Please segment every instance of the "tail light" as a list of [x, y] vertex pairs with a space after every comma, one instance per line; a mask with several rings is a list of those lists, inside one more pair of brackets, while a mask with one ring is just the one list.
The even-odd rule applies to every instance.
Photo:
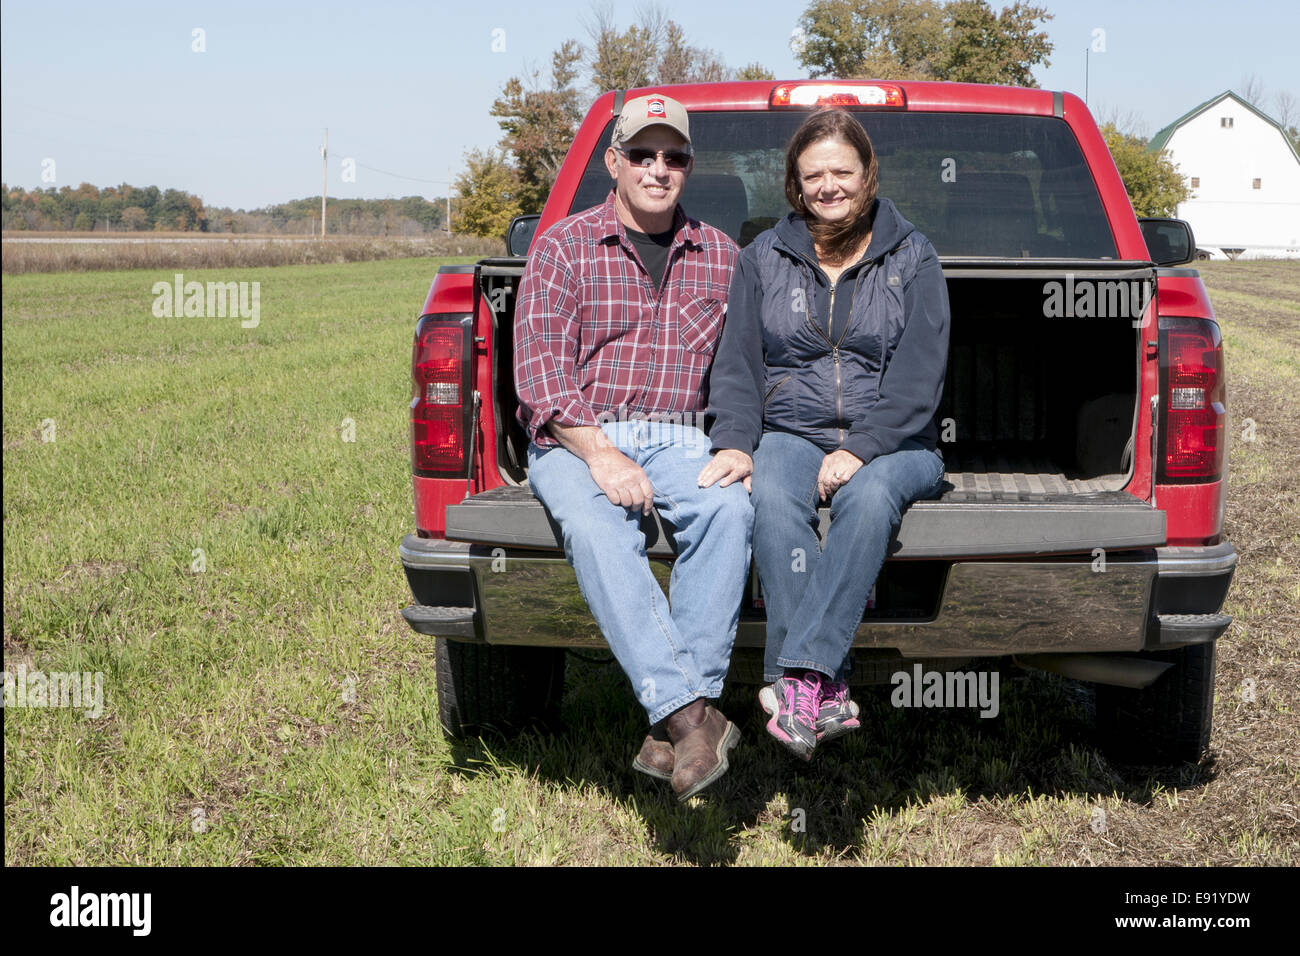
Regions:
[[1157, 480], [1162, 483], [1206, 482], [1219, 479], [1223, 474], [1226, 457], [1226, 423], [1225, 378], [1221, 336], [1217, 323], [1207, 319], [1163, 316], [1160, 320], [1160, 382], [1164, 411], [1161, 422], [1161, 453]]
[[468, 420], [471, 320], [469, 315], [425, 315], [417, 324], [413, 348], [411, 417], [412, 467], [415, 474], [427, 477], [465, 477], [468, 442], [473, 440]]

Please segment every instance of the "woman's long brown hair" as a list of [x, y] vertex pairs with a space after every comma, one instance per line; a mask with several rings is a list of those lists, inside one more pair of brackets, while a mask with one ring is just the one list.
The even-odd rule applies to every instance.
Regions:
[[[841, 262], [854, 252], [871, 229], [873, 208], [878, 186], [878, 162], [868, 134], [850, 112], [840, 109], [824, 109], [811, 115], [795, 132], [787, 148], [785, 190], [787, 200], [795, 212], [803, 216], [819, 253], [832, 261]], [[797, 160], [808, 147], [824, 140], [842, 141], [853, 147], [859, 155], [865, 171], [864, 189], [854, 199], [851, 215], [837, 223], [822, 223], [806, 209], [803, 200]]]

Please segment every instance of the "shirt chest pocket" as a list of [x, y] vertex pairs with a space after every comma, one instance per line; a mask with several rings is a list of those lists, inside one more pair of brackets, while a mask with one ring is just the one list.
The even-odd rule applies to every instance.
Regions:
[[690, 351], [699, 354], [712, 355], [716, 346], [725, 315], [725, 306], [719, 298], [693, 297], [684, 300], [679, 307], [679, 334], [683, 346]]
[[901, 278], [896, 269], [890, 268], [879, 291], [882, 308], [881, 315], [880, 334], [886, 345], [886, 354], [892, 353], [900, 338], [906, 321], [904, 295]]

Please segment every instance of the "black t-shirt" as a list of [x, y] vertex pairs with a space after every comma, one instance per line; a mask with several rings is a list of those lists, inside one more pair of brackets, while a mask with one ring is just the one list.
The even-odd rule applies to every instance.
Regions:
[[672, 230], [658, 234], [648, 234], [625, 227], [626, 233], [636, 250], [657, 291], [661, 285], [668, 258], [669, 250], [676, 232]]

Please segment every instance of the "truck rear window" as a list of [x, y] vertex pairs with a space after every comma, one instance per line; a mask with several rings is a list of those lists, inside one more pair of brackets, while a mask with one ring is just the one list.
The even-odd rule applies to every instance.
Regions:
[[[856, 113], [873, 141], [880, 166], [879, 195], [888, 196], [945, 257], [1116, 258], [1113, 237], [1090, 171], [1067, 123], [1052, 117], [949, 113]], [[743, 246], [790, 211], [784, 196], [784, 155], [786, 143], [807, 114], [791, 112], [700, 112], [690, 115], [696, 162], [681, 202], [689, 214], [727, 232]], [[592, 156], [570, 210], [575, 213], [604, 201], [612, 185], [600, 149]], [[612, 131], [612, 119], [600, 142], [607, 143]]]

